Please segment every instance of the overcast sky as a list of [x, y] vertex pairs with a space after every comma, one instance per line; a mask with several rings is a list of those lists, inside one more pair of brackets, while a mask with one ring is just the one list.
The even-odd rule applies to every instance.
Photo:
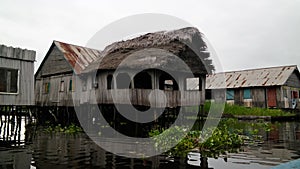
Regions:
[[120, 0], [110, 1], [77, 1], [73, 0], [63, 1], [53, 0], [49, 1], [43, 0], [37, 1], [29, 0], [25, 1], [5, 0], [0, 0], [0, 44], [4, 44], [10, 46], [31, 49], [37, 51], [37, 61], [35, 65], [35, 71], [43, 59], [53, 40], [57, 40], [78, 45], [85, 46], [89, 39], [99, 30], [105, 26], [121, 18], [135, 14], [148, 13], [158, 13], [171, 15], [183, 19], [198, 28], [201, 32], [205, 34], [216, 52], [219, 59], [225, 71], [252, 68], [296, 64], [300, 69], [300, 0], [214, 0], [206, 1], [196, 0], [192, 1], [186, 0], [177, 2], [173, 0], [129, 1]]

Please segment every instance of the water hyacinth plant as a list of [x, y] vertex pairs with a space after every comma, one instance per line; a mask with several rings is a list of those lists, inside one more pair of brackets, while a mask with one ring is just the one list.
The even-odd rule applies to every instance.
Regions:
[[81, 127], [74, 125], [76, 124], [70, 124], [72, 125], [62, 127], [59, 123], [58, 125], [54, 126], [50, 126], [45, 129], [46, 132], [55, 132], [68, 133], [72, 134], [75, 133], [83, 132], [82, 128]]
[[[236, 148], [238, 148], [243, 144], [243, 140], [241, 136], [237, 134], [239, 132], [231, 131], [227, 130], [227, 126], [223, 126], [220, 128], [212, 129], [208, 129], [204, 131], [195, 130], [189, 131], [187, 135], [183, 139], [179, 140], [181, 141], [175, 139], [179, 139], [174, 137], [175, 141], [179, 141], [179, 143], [175, 146], [166, 152], [169, 156], [179, 157], [178, 156], [182, 157], [186, 156], [189, 151], [195, 150], [200, 152], [202, 156], [216, 156], [225, 153], [226, 151], [230, 151]], [[153, 138], [156, 143], [156, 150], [167, 145], [174, 140], [167, 140], [161, 137], [152, 137], [159, 134], [165, 131], [153, 130], [148, 135]], [[181, 133], [186, 128], [177, 126], [168, 131], [168, 134], [172, 134], [177, 133]], [[207, 139], [205, 140], [202, 138], [206, 138], [207, 135], [212, 135]]]

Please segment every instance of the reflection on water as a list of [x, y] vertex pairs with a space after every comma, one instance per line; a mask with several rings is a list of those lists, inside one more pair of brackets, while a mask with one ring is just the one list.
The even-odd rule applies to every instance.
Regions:
[[[27, 127], [25, 133], [25, 120], [23, 117], [20, 129], [16, 130], [9, 121], [1, 121], [0, 160], [0, 168], [17, 169], [35, 168], [40, 169], [49, 169], [55, 167], [55, 169], [78, 168], [179, 168], [213, 168], [217, 169], [224, 168], [251, 168], [255, 169], [262, 168], [269, 168], [278, 164], [292, 160], [300, 157], [300, 122], [283, 122], [271, 123], [271, 132], [259, 131], [259, 134], [263, 136], [263, 142], [259, 142], [243, 147], [238, 153], [230, 153], [223, 155], [216, 159], [212, 158], [201, 158], [199, 153], [193, 152], [189, 153], [187, 159], [175, 159], [163, 155], [145, 159], [133, 159], [118, 156], [105, 151], [90, 140], [88, 136], [83, 133], [74, 134], [52, 133], [43, 132], [43, 129], [32, 127]], [[253, 122], [239, 122], [239, 126], [245, 126]], [[16, 141], [25, 142], [27, 144], [16, 144]], [[11, 130], [14, 131], [20, 131], [12, 134]], [[14, 140], [14, 138], [20, 138], [20, 140]], [[8, 132], [10, 137], [6, 137]]]
[[[32, 153], [25, 144], [25, 138], [27, 133], [25, 130], [25, 126], [28, 122], [28, 119], [20, 116], [10, 115], [6, 115], [4, 116], [0, 116], [0, 168], [6, 169], [25, 168], [30, 168]], [[26, 137], [29, 138], [31, 137]]]
[[93, 166], [104, 167], [106, 163], [106, 152], [99, 148], [94, 144], [90, 141], [86, 135], [82, 133], [73, 135], [69, 134], [65, 134], [57, 133], [51, 134], [43, 132], [38, 132], [34, 140], [32, 145], [33, 153], [33, 166], [36, 166], [38, 168], [49, 168], [54, 165], [58, 168], [73, 168], [83, 166], [89, 167]]

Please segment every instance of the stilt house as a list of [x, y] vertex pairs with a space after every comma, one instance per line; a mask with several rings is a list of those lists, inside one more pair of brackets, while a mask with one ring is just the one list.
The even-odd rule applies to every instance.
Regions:
[[72, 77], [73, 73], [80, 74], [82, 70], [86, 68], [89, 64], [95, 61], [100, 55], [100, 51], [93, 49], [88, 48], [69, 44], [57, 41], [54, 41], [51, 46], [40, 66], [35, 75], [35, 100], [37, 106], [73, 106], [72, 94], [75, 90], [76, 85], [75, 81]]
[[[300, 79], [300, 74], [298, 69], [296, 65], [292, 65], [288, 66], [283, 66], [255, 69], [236, 71], [229, 72], [225, 72], [226, 97], [227, 103], [234, 104], [243, 105], [247, 107], [279, 108], [286, 108], [291, 109], [300, 108], [299, 103]], [[216, 90], [222, 89], [224, 85], [222, 81], [224, 73], [216, 73], [208, 76], [206, 80], [206, 91], [210, 93], [211, 90], [218, 91]]]
[[[150, 33], [125, 41], [116, 42], [108, 46], [102, 51], [87, 48], [55, 41], [54, 41], [35, 76], [35, 83], [36, 87], [35, 92], [37, 105], [52, 106], [72, 106], [86, 103], [99, 104], [131, 104], [139, 106], [151, 106], [151, 101], [149, 101], [149, 96], [153, 90], [157, 89], [165, 94], [165, 101], [159, 100], [162, 97], [157, 97], [154, 106], [159, 107], [173, 107], [204, 104], [205, 98], [205, 82], [206, 74], [210, 72], [213, 68], [209, 59], [209, 54], [206, 50], [206, 45], [202, 38], [202, 34], [195, 28], [184, 28], [179, 30]], [[188, 81], [193, 78], [197, 78], [200, 86], [195, 90], [190, 87]], [[79, 77], [75, 84], [72, 78], [73, 73]], [[130, 80], [129, 84], [122, 83], [123, 80]], [[77, 95], [72, 98], [72, 93], [76, 90]], [[112, 98], [113, 95], [118, 95], [117, 99]], [[143, 70], [136, 73], [132, 73], [136, 70]], [[127, 63], [121, 63], [127, 59]], [[120, 71], [116, 71], [121, 67]]]

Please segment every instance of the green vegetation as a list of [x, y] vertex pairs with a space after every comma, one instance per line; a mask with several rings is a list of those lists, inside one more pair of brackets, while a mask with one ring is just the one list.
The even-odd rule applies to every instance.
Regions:
[[73, 134], [74, 133], [83, 132], [82, 128], [78, 126], [77, 126], [74, 124], [72, 124], [68, 126], [63, 127], [59, 124], [55, 126], [50, 126], [43, 130], [50, 133], [54, 132], [67, 133]]
[[[296, 116], [292, 113], [283, 111], [284, 110], [278, 109], [271, 109], [254, 107], [250, 108], [242, 106], [225, 104], [224, 112], [223, 114], [231, 115], [235, 116], [238, 115], [257, 116], [269, 116], [273, 117], [286, 116]], [[206, 102], [204, 106], [204, 108], [205, 112], [209, 112], [210, 107], [211, 103], [210, 102]]]
[[263, 141], [262, 135], [266, 132], [270, 132], [272, 129], [272, 125], [275, 125], [270, 122], [267, 122], [261, 119], [260, 119], [253, 121], [240, 121], [236, 119], [230, 118], [228, 119], [222, 119], [219, 124], [219, 126], [223, 126], [223, 125], [227, 126], [227, 130], [231, 131], [232, 129], [243, 138], [244, 142], [244, 145], [256, 145], [262, 143]]
[[[230, 151], [234, 149], [238, 148], [243, 144], [243, 140], [241, 136], [237, 134], [237, 132], [227, 130], [225, 125], [222, 126], [215, 129], [210, 129], [203, 131], [199, 131], [195, 130], [193, 131], [189, 131], [188, 133], [177, 145], [165, 153], [171, 156], [179, 156], [183, 157], [187, 155], [187, 153], [194, 149], [200, 151], [202, 156], [212, 156], [214, 157], [219, 155], [225, 153], [225, 151]], [[149, 133], [149, 136], [153, 138], [156, 143], [156, 149], [169, 145], [171, 141], [179, 141], [181, 134], [186, 129], [183, 127], [175, 127], [170, 130], [162, 131], [163, 132], [169, 132], [165, 135], [172, 136], [172, 140], [168, 140], [163, 137], [152, 137], [161, 133], [159, 130], [154, 130]], [[211, 135], [208, 139], [206, 136]], [[207, 138], [206, 140], [203, 138]]]
[[[250, 122], [240, 121], [239, 120], [230, 118], [231, 119], [224, 119], [220, 121], [219, 126], [215, 129], [208, 129], [203, 131], [195, 130], [189, 131], [187, 135], [182, 139], [181, 138], [182, 134], [185, 129], [184, 127], [174, 127], [170, 130], [152, 130], [148, 135], [153, 138], [156, 143], [154, 147], [158, 150], [162, 148], [166, 147], [172, 143], [170, 142], [179, 142], [177, 145], [166, 152], [167, 155], [177, 157], [185, 157], [189, 151], [199, 151], [202, 157], [217, 157], [221, 154], [225, 154], [228, 152], [234, 152], [238, 151], [241, 146], [256, 145], [263, 143], [263, 133], [271, 131], [272, 127], [270, 122], [266, 122], [262, 120], [258, 120]], [[161, 137], [152, 137], [158, 135], [164, 132], [165, 135]], [[167, 140], [165, 136], [171, 136], [172, 140]]]
[[229, 152], [236, 151], [242, 144], [243, 146], [244, 141], [242, 136], [238, 134], [240, 132], [239, 131], [235, 129], [230, 131], [231, 130], [228, 130], [226, 125], [224, 125], [220, 128], [216, 128], [216, 129], [212, 131], [205, 131], [208, 133], [212, 133], [211, 137], [210, 137], [202, 143], [199, 143], [198, 146], [202, 156], [208, 156], [215, 157], [219, 155], [220, 154], [225, 154], [225, 152]]

